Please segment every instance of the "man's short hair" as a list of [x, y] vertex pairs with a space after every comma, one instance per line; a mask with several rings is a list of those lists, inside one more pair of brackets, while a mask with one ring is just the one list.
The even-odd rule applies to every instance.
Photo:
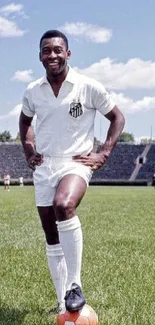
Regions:
[[66, 50], [68, 50], [68, 40], [66, 36], [64, 35], [66, 34], [64, 34], [58, 30], [49, 30], [45, 32], [42, 36], [40, 40], [40, 44], [39, 45], [41, 49], [41, 44], [43, 40], [43, 39], [50, 38], [58, 37], [63, 39], [65, 43], [66, 46]]

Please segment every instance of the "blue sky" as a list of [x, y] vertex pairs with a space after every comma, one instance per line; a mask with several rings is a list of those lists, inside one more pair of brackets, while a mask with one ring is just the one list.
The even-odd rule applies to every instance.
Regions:
[[[38, 58], [39, 48], [38, 44], [41, 36], [47, 29], [60, 29], [67, 35], [72, 53], [72, 57], [70, 61], [70, 65], [86, 75], [93, 77], [101, 82], [112, 95], [118, 105], [125, 115], [126, 119], [125, 131], [132, 133], [138, 141], [141, 137], [150, 137], [151, 129], [153, 137], [155, 138], [155, 44], [154, 40], [155, 30], [155, 23], [154, 19], [155, 7], [155, 0], [132, 0], [128, 1], [118, 0], [98, 0], [94, 1], [86, 0], [70, 1], [72, 0], [60, 1], [55, 1], [51, 0], [41, 1], [36, 0], [14, 1], [15, 2], [1, 0], [0, 5], [0, 47], [1, 51], [0, 72], [0, 131], [9, 130], [14, 138], [18, 131], [18, 118], [21, 107], [22, 94], [30, 81], [39, 78], [44, 74], [44, 70]], [[96, 119], [95, 130], [95, 134], [99, 139], [103, 141], [106, 135], [107, 128], [109, 124], [106, 119], [98, 114]]]

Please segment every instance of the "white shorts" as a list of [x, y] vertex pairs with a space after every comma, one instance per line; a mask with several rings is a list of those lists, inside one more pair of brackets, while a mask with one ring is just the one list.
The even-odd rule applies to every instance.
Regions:
[[33, 177], [35, 189], [35, 193], [36, 205], [39, 206], [51, 206], [53, 203], [54, 198], [56, 191], [56, 189], [60, 181], [65, 175], [72, 174], [77, 175], [83, 178], [88, 186], [93, 173], [90, 167], [85, 166], [79, 163], [73, 161], [72, 158], [58, 158], [44, 157], [44, 161], [41, 166], [37, 166], [36, 169], [33, 174]]
[[10, 180], [4, 180], [4, 185], [10, 185]]

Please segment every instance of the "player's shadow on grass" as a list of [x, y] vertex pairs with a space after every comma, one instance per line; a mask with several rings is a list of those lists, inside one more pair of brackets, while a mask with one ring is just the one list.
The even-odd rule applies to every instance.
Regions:
[[29, 312], [28, 310], [23, 310], [21, 311], [17, 309], [11, 309], [7, 307], [1, 307], [0, 310], [0, 324], [3, 325], [21, 325], [25, 317]]
[[[41, 317], [47, 317], [47, 315], [50, 315], [49, 311], [48, 311], [44, 309], [39, 309], [39, 308], [35, 310], [35, 308], [33, 311], [28, 309], [21, 310], [13, 308], [12, 309], [8, 307], [0, 307], [0, 325], [19, 325], [23, 324], [25, 317], [30, 315], [35, 316], [35, 315], [40, 318]], [[29, 322], [28, 319], [26, 324]], [[55, 323], [56, 322], [52, 323], [54, 325]], [[29, 325], [31, 325], [30, 323]]]

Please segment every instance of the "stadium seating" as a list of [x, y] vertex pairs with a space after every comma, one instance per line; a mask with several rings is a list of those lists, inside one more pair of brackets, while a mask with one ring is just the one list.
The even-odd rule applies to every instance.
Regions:
[[113, 150], [109, 158], [107, 163], [103, 168], [99, 170], [94, 172], [93, 177], [95, 179], [100, 179], [98, 178], [107, 179], [129, 179], [134, 169], [136, 164], [136, 160], [139, 155], [141, 155], [145, 147], [145, 145], [141, 144], [142, 145], [121, 144], [119, 143]]
[[[109, 158], [107, 163], [104, 167], [99, 170], [94, 172], [92, 180], [100, 180], [98, 179], [107, 180], [129, 180], [135, 168], [139, 158], [140, 158], [145, 151], [147, 145], [143, 144], [136, 145], [134, 144], [130, 144], [118, 143], [112, 152]], [[5, 173], [9, 173], [12, 179], [17, 179], [21, 176], [25, 179], [32, 179], [32, 172], [27, 165], [22, 147], [22, 145], [18, 143], [0, 143], [0, 174], [2, 179]], [[155, 144], [152, 144], [149, 149], [145, 161], [145, 163], [141, 165], [139, 169], [138, 174], [136, 174], [136, 180], [146, 180], [150, 181], [154, 172], [155, 174], [155, 166], [154, 162], [155, 152]]]
[[150, 149], [147, 155], [146, 159], [146, 163], [143, 164], [136, 178], [137, 179], [146, 179], [150, 181], [152, 180], [153, 173], [155, 173], [155, 144], [152, 144]]
[[13, 143], [0, 143], [0, 174], [2, 179], [4, 175], [4, 174], [9, 173], [11, 177], [11, 178], [15, 179], [21, 177], [28, 179], [26, 178], [32, 178], [32, 172], [28, 167], [25, 158], [23, 150], [21, 144]]

